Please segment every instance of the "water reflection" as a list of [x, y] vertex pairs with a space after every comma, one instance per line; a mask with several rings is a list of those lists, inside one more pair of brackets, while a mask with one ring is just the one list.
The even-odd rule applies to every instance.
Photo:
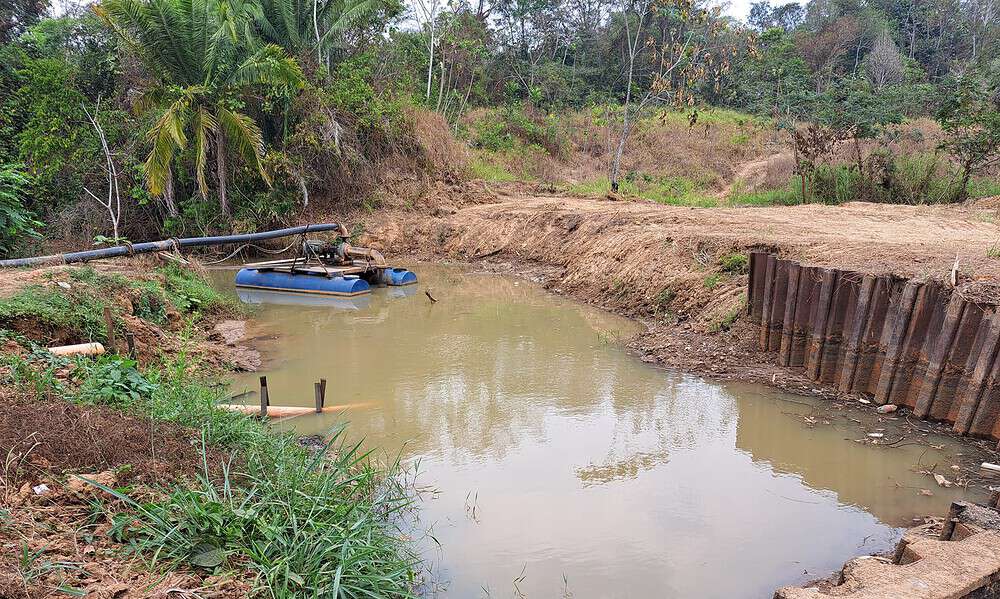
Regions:
[[[428, 554], [448, 597], [510, 596], [514, 579], [525, 596], [560, 597], [568, 587], [575, 597], [767, 597], [775, 587], [834, 569], [848, 557], [889, 547], [899, 532], [894, 526], [917, 514], [941, 512], [960, 491], [935, 488], [933, 498], [916, 492], [929, 479], [911, 471], [925, 447], [907, 446], [887, 451], [851, 442], [858, 430], [841, 418], [808, 429], [800, 416], [821, 407], [754, 386], [717, 384], [654, 369], [626, 355], [616, 341], [636, 331], [634, 323], [546, 294], [531, 284], [423, 264], [414, 269], [439, 301], [433, 305], [421, 294], [392, 298], [380, 289], [366, 308], [350, 312], [318, 307], [269, 305], [259, 314], [267, 333], [281, 334], [267, 352], [277, 360], [267, 371], [273, 405], [312, 405], [312, 381], [329, 380], [329, 403], [373, 402], [371, 408], [348, 413], [352, 435], [365, 437], [367, 445], [421, 460], [421, 482], [441, 490], [420, 512], [443, 549]], [[296, 418], [287, 424], [304, 433], [324, 432], [338, 420], [337, 415]], [[946, 441], [933, 460], [945, 464], [958, 448]], [[255, 377], [238, 380], [233, 391], [253, 388]]]

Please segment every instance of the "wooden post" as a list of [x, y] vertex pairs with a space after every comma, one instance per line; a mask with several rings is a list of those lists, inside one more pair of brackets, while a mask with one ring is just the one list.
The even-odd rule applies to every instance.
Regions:
[[112, 352], [117, 353], [117, 350], [115, 340], [115, 327], [112, 312], [110, 306], [104, 306], [103, 313], [106, 326], [107, 344], [108, 349]]
[[267, 417], [267, 410], [269, 403], [269, 399], [267, 383], [267, 376], [259, 376], [260, 386], [260, 415], [263, 419]]
[[942, 541], [950, 541], [954, 532], [955, 526], [959, 521], [959, 516], [966, 506], [958, 502], [952, 502], [946, 519], [943, 524], [943, 529], [938, 539]]
[[323, 386], [322, 382], [315, 382], [314, 385], [314, 389], [315, 409], [316, 413], [321, 413], [323, 408], [324, 399], [323, 394]]
[[128, 350], [128, 354], [130, 358], [134, 360], [137, 359], [137, 355], [135, 345], [135, 338], [134, 333], [130, 331], [126, 331], [125, 336], [126, 341]]

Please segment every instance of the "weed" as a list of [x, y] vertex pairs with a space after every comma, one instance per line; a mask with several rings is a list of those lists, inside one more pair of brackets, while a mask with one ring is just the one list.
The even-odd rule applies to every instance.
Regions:
[[509, 182], [517, 180], [517, 177], [509, 171], [506, 167], [491, 160], [486, 159], [482, 157], [476, 157], [470, 163], [470, 168], [474, 177], [489, 182]]
[[986, 250], [986, 257], [996, 259], [1000, 258], [1000, 239]]
[[704, 284], [707, 289], [711, 290], [718, 286], [722, 278], [722, 275], [718, 273], [710, 273], [704, 280]]
[[735, 322], [746, 311], [746, 295], [741, 295], [737, 304], [718, 321], [714, 322], [709, 328], [710, 332], [716, 333], [730, 330]]
[[746, 274], [748, 270], [749, 262], [747, 255], [740, 252], [734, 252], [722, 256], [719, 261], [721, 271], [728, 274], [735, 275]]
[[106, 341], [106, 331], [103, 316], [104, 302], [98, 299], [95, 294], [71, 290], [34, 285], [22, 289], [10, 297], [0, 300], [0, 326], [10, 327], [16, 322], [33, 322], [51, 332], [53, 328], [67, 331], [82, 340]]
[[657, 307], [664, 310], [668, 308], [670, 304], [676, 297], [676, 291], [672, 288], [668, 286], [659, 291], [655, 298], [655, 302]]
[[234, 310], [236, 305], [234, 301], [230, 299], [215, 289], [206, 281], [193, 272], [172, 264], [162, 268], [158, 271], [164, 278], [164, 291], [167, 298], [178, 311], [186, 313], [221, 312]]

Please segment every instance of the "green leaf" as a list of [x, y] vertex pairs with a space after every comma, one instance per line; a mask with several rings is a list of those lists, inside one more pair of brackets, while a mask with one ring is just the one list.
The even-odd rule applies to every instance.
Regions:
[[204, 568], [213, 568], [225, 562], [226, 554], [223, 549], [206, 544], [203, 544], [196, 547], [196, 552], [189, 560], [192, 565]]

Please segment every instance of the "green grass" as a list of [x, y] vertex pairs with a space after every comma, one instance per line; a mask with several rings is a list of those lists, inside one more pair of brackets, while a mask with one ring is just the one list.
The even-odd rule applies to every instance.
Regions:
[[162, 284], [156, 276], [148, 280], [130, 279], [116, 273], [111, 274], [101, 273], [89, 266], [68, 271], [69, 289], [54, 284], [27, 286], [8, 298], [0, 299], [0, 327], [12, 328], [30, 322], [41, 329], [40, 333], [61, 331], [81, 340], [107, 342], [106, 329], [103, 313], [105, 307], [110, 305], [117, 325], [123, 325], [119, 306], [111, 302], [111, 298], [131, 297], [134, 315], [159, 325], [167, 324], [167, 306], [196, 320], [205, 314], [238, 313], [244, 310], [235, 301], [215, 290], [212, 286], [192, 272], [172, 265], [155, 270], [163, 279]]
[[22, 289], [10, 297], [0, 300], [0, 327], [10, 327], [17, 323], [23, 325], [29, 321], [35, 326], [41, 328], [40, 333], [44, 334], [56, 329], [66, 331], [84, 340], [107, 341], [103, 311], [106, 304], [98, 295], [76, 287], [69, 290], [54, 286], [33, 285]]
[[711, 290], [718, 286], [722, 279], [722, 275], [718, 273], [713, 273], [706, 276], [704, 280], [704, 285], [707, 289]]
[[713, 323], [709, 328], [710, 332], [716, 333], [730, 330], [735, 323], [746, 310], [746, 295], [741, 295], [738, 304], [724, 314], [721, 319]]
[[[58, 391], [77, 403], [108, 406], [144, 417], [178, 423], [201, 431], [204, 445], [232, 449], [233, 462], [221, 465], [222, 477], [208, 475], [221, 469], [205, 459], [203, 473], [195, 482], [161, 489], [157, 501], [139, 501], [122, 491], [100, 487], [122, 502], [117, 509], [105, 508], [113, 524], [110, 535], [128, 551], [144, 556], [152, 567], [192, 567], [219, 573], [247, 567], [255, 573], [255, 587], [276, 597], [326, 596], [335, 597], [412, 597], [418, 559], [403, 540], [398, 524], [412, 502], [397, 462], [383, 468], [358, 446], [345, 444], [343, 430], [336, 431], [326, 450], [314, 457], [298, 447], [292, 435], [273, 433], [264, 422], [215, 407], [226, 395], [210, 376], [198, 376], [199, 367], [182, 354], [149, 370], [139, 371], [134, 362], [117, 356], [36, 363], [34, 368], [12, 368], [11, 384], [35, 387], [37, 382], [52, 381], [51, 373], [73, 363], [75, 387], [59, 386]], [[6, 355], [6, 363], [32, 360]]]
[[[622, 179], [619, 183], [619, 192], [626, 197], [638, 197], [666, 205], [702, 207], [714, 207], [718, 202], [696, 181], [684, 177], [676, 176], [656, 177], [648, 175], [635, 175]], [[602, 177], [567, 186], [566, 191], [577, 195], [598, 196], [606, 194], [610, 189], [610, 183], [607, 175]]]
[[512, 174], [505, 166], [487, 156], [478, 155], [470, 161], [470, 169], [474, 178], [489, 182], [508, 182], [517, 181], [518, 177]]
[[720, 269], [722, 272], [734, 275], [746, 274], [749, 266], [749, 259], [746, 253], [739, 252], [734, 252], [721, 256], [719, 260]]
[[[708, 124], [713, 125], [737, 126], [752, 125], [763, 125], [769, 121], [760, 117], [730, 109], [710, 107], [699, 109], [697, 122], [695, 126]], [[677, 125], [688, 126], [690, 110], [679, 111], [671, 109], [664, 109], [650, 120]]]
[[975, 198], [990, 197], [1000, 195], [1000, 177], [984, 177], [972, 179], [969, 184], [969, 198]]
[[799, 188], [798, 178], [792, 178], [784, 188], [753, 191], [744, 191], [743, 186], [739, 180], [734, 183], [726, 200], [730, 205], [739, 206], [759, 206], [792, 205], [801, 203], [801, 193]]

